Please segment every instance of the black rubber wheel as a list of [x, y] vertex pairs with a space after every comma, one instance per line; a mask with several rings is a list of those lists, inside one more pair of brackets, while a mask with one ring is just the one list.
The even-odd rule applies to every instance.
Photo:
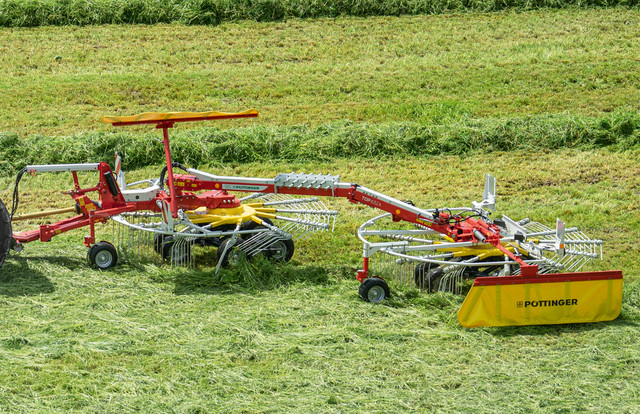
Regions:
[[288, 262], [292, 257], [294, 253], [295, 249], [293, 240], [289, 239], [282, 240], [278, 240], [267, 248], [266, 254], [269, 259], [273, 261], [280, 262]]
[[374, 303], [378, 303], [385, 299], [390, 297], [390, 291], [387, 283], [383, 279], [376, 277], [370, 277], [372, 278], [365, 279], [359, 288], [359, 295], [363, 300]]
[[233, 239], [228, 237], [227, 239], [223, 240], [218, 249], [217, 254], [217, 258], [220, 263], [221, 260], [221, 267], [225, 268], [237, 266], [242, 260], [246, 260], [246, 256], [244, 252], [240, 249], [237, 246], [243, 242], [242, 238], [237, 238], [234, 245], [230, 247], [223, 258], [222, 256], [223, 252], [227, 249], [227, 245], [231, 243]]
[[[262, 228], [265, 226], [260, 225], [254, 221], [250, 220], [242, 224], [240, 230], [244, 230], [244, 231], [248, 230], [252, 230], [258, 228]], [[263, 218], [262, 221], [265, 222], [270, 225], [273, 226], [273, 222], [269, 219], [267, 218]]]
[[162, 234], [155, 234], [153, 238], [153, 248], [156, 253], [161, 254], [162, 254], [164, 240], [168, 237], [168, 235]]
[[88, 262], [91, 267], [101, 270], [106, 270], [116, 265], [117, 263], [117, 252], [114, 246], [108, 242], [103, 241], [98, 243], [97, 243], [90, 248], [87, 255]]
[[179, 265], [186, 264], [189, 260], [191, 256], [191, 247], [190, 243], [186, 243], [183, 248], [177, 251], [174, 248], [176, 242], [174, 240], [174, 236], [166, 236], [162, 242], [162, 257], [163, 259], [171, 262], [175, 265]]
[[414, 281], [417, 288], [424, 289], [430, 289], [433, 285], [433, 281], [431, 277], [431, 269], [436, 266], [431, 263], [420, 262], [415, 268], [414, 271]]
[[[278, 262], [289, 262], [293, 255], [295, 250], [294, 242], [290, 239], [285, 239], [283, 240], [278, 240], [267, 248], [264, 253], [270, 260]], [[241, 230], [252, 230], [260, 228], [264, 228], [264, 226], [258, 224], [252, 220], [242, 224]], [[272, 221], [268, 218], [264, 218], [263, 221], [270, 225], [273, 225]]]
[[417, 287], [421, 289], [426, 290], [431, 293], [435, 292], [439, 290], [439, 283], [443, 273], [443, 269], [442, 268], [430, 263], [419, 263], [414, 270], [414, 280]]
[[11, 248], [12, 232], [11, 221], [10, 216], [2, 200], [0, 200], [0, 268], [3, 265], [5, 258], [8, 254]]

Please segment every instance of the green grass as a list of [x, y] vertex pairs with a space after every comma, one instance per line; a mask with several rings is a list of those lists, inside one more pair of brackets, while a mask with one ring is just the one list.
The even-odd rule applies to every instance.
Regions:
[[[9, 203], [15, 173], [26, 163], [112, 161], [114, 148], [124, 153], [126, 166], [128, 181], [159, 175], [157, 132], [149, 128], [118, 130], [98, 123], [101, 116], [156, 111], [259, 109], [258, 120], [220, 122], [219, 129], [182, 125], [173, 132], [176, 160], [224, 175], [267, 177], [290, 171], [332, 174], [426, 208], [469, 204], [481, 196], [485, 172], [498, 178], [498, 213], [553, 224], [557, 216], [604, 241], [605, 259], [590, 266], [590, 270], [623, 269], [625, 280], [622, 315], [611, 323], [466, 330], [455, 319], [463, 298], [451, 295], [429, 295], [392, 279], [393, 299], [376, 306], [358, 299], [355, 271], [361, 266], [361, 248], [355, 229], [377, 212], [340, 200], [331, 205], [341, 213], [335, 233], [320, 233], [298, 244], [291, 264], [213, 275], [210, 266], [193, 271], [173, 270], [146, 263], [124, 262], [108, 273], [87, 269], [82, 230], [63, 235], [48, 243], [30, 243], [20, 255], [10, 254], [0, 274], [0, 412], [338, 412], [543, 412], [636, 412], [640, 402], [639, 338], [640, 308], [638, 189], [640, 185], [638, 56], [640, 33], [637, 9], [610, 8], [442, 15], [226, 23], [215, 27], [172, 24], [149, 26], [42, 27], [35, 29], [0, 29], [0, 199]], [[60, 191], [73, 188], [69, 174], [25, 175], [20, 186], [20, 213], [70, 206], [70, 199]], [[44, 20], [50, 3], [25, 2], [19, 7], [38, 7]], [[80, 13], [88, 2], [64, 2]], [[82, 184], [95, 185], [95, 175], [83, 173]], [[19, 231], [44, 221], [16, 222]]]
[[[109, 273], [86, 269], [80, 232], [61, 236], [50, 243], [30, 243], [20, 255], [10, 255], [0, 275], [0, 361], [0, 407], [9, 412], [323, 412], [616, 412], [634, 412], [640, 402], [637, 328], [640, 321], [640, 288], [637, 237], [640, 219], [637, 201], [640, 179], [637, 150], [617, 154], [603, 149], [592, 151], [565, 150], [533, 153], [501, 152], [488, 155], [374, 159], [354, 161], [229, 164], [211, 171], [222, 174], [270, 177], [285, 170], [341, 174], [344, 181], [353, 181], [401, 198], [411, 198], [422, 207], [465, 205], [481, 195], [484, 172], [494, 173], [498, 179], [498, 212], [518, 219], [525, 214], [550, 224], [559, 216], [605, 242], [605, 260], [592, 269], [622, 269], [625, 275], [623, 314], [612, 323], [466, 330], [454, 318], [463, 298], [450, 295], [430, 295], [393, 282], [394, 298], [379, 306], [358, 300], [354, 272], [360, 265], [361, 247], [353, 233], [359, 224], [377, 213], [342, 201], [333, 205], [341, 212], [335, 233], [322, 233], [298, 244], [292, 264], [277, 268], [264, 263], [250, 276], [228, 274], [215, 278], [208, 269], [192, 272], [126, 262]], [[23, 179], [21, 212], [69, 205], [60, 191], [72, 186], [69, 174], [41, 174]], [[130, 181], [155, 175], [159, 167], [128, 172]], [[1, 188], [10, 188], [10, 178], [0, 178]], [[96, 179], [87, 172], [81, 179], [89, 184]]]
[[[272, 162], [282, 160], [326, 161], [338, 158], [363, 158], [397, 156], [413, 156], [485, 153], [497, 151], [534, 151], [567, 148], [591, 149], [605, 147], [620, 151], [637, 147], [640, 142], [640, 119], [636, 113], [616, 113], [597, 118], [563, 115], [530, 117], [506, 120], [485, 119], [464, 121], [442, 125], [424, 125], [414, 122], [373, 124], [344, 121], [326, 124], [318, 127], [296, 126], [262, 126], [227, 129], [207, 128], [184, 130], [180, 128], [171, 131], [173, 160], [196, 167], [229, 163]], [[25, 146], [25, 141], [15, 134], [0, 134], [0, 175], [14, 175], [27, 164], [44, 164], [86, 162], [112, 159], [115, 151], [123, 156], [123, 168], [130, 169], [162, 163], [165, 158], [162, 145], [152, 140], [161, 136], [154, 129], [143, 135], [125, 130], [109, 133], [86, 133], [71, 137], [31, 136]]]
[[456, 12], [488, 12], [508, 9], [527, 10], [543, 8], [593, 7], [637, 6], [637, 0], [511, 0], [507, 1], [487, 0], [404, 0], [327, 0], [321, 1], [279, 0], [118, 0], [0, 0], [0, 26], [13, 27], [24, 27], [60, 25], [137, 24], [149, 24], [179, 22], [185, 24], [197, 24], [216, 25], [226, 21], [251, 20], [264, 22], [295, 18], [311, 18], [349, 16], [374, 16], [432, 14]]
[[508, 119], [550, 114], [567, 114], [581, 122], [581, 116], [602, 117], [611, 112], [638, 112], [640, 95], [637, 61], [640, 38], [639, 13], [636, 9], [613, 8], [609, 9], [548, 10], [514, 13], [295, 20], [279, 23], [240, 22], [211, 27], [174, 24], [151, 26], [45, 27], [34, 29], [0, 29], [0, 92], [0, 131], [16, 133], [25, 138], [33, 134], [68, 136], [88, 131], [105, 131], [113, 128], [99, 121], [103, 115], [127, 115], [149, 111], [241, 110], [253, 107], [262, 112], [259, 120], [220, 122], [223, 128], [251, 125], [320, 125], [345, 119], [375, 123], [406, 121], [429, 125], [445, 125], [480, 118]]

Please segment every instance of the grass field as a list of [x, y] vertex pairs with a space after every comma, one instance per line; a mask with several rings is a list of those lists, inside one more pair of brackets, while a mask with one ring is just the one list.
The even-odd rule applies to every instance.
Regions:
[[128, 115], [145, 111], [210, 110], [236, 111], [256, 107], [262, 114], [259, 125], [321, 124], [340, 119], [371, 122], [410, 121], [425, 124], [444, 124], [477, 117], [510, 118], [541, 114], [571, 113], [576, 116], [597, 116], [614, 111], [638, 111], [640, 98], [637, 52], [640, 48], [640, 11], [614, 8], [608, 9], [543, 11], [431, 16], [293, 20], [282, 23], [234, 23], [215, 27], [171, 25], [142, 26], [48, 27], [33, 29], [0, 29], [0, 92], [0, 131], [14, 132], [24, 137], [34, 134], [67, 136], [86, 131], [109, 130], [98, 121], [105, 115]]
[[[498, 178], [498, 213], [519, 219], [525, 215], [552, 226], [557, 216], [604, 241], [604, 260], [591, 264], [592, 270], [623, 269], [625, 281], [622, 315], [611, 323], [463, 330], [455, 319], [463, 297], [445, 294], [430, 295], [392, 279], [393, 298], [377, 306], [359, 300], [354, 274], [361, 264], [361, 246], [355, 235], [357, 227], [378, 212], [337, 200], [331, 205], [341, 213], [334, 233], [321, 233], [297, 245], [292, 263], [281, 267], [262, 262], [252, 269], [213, 275], [211, 267], [188, 271], [129, 261], [106, 273], [88, 269], [81, 231], [65, 234], [48, 243], [30, 243], [21, 254], [11, 254], [0, 273], [0, 412], [154, 412], [331, 413], [446, 412], [637, 413], [640, 406], [639, 326], [640, 322], [639, 233], [640, 144], [637, 10], [611, 8], [432, 16], [319, 19], [266, 23], [241, 22], [209, 27], [174, 24], [147, 26], [45, 27], [34, 29], [0, 29], [0, 143], [0, 199], [9, 203], [15, 174], [25, 162], [111, 161], [114, 147], [138, 168], [127, 173], [128, 181], [156, 176], [160, 171], [151, 128], [114, 132], [98, 120], [105, 114], [127, 115], [144, 111], [260, 109], [259, 120], [222, 123], [219, 129], [181, 126], [175, 130], [178, 160], [219, 174], [267, 177], [290, 171], [333, 174], [426, 208], [469, 204], [481, 197], [485, 172]], [[22, 178], [19, 213], [69, 206], [70, 175], [39, 175]], [[16, 223], [18, 231], [43, 222]], [[95, 183], [94, 175], [82, 174], [83, 183]]]
[[[623, 269], [626, 280], [622, 315], [614, 322], [587, 325], [480, 329], [462, 329], [454, 318], [463, 298], [450, 295], [429, 295], [393, 281], [394, 298], [377, 307], [359, 300], [354, 273], [360, 264], [360, 247], [354, 229], [376, 212], [344, 202], [334, 204], [341, 214], [335, 233], [324, 233], [297, 245], [295, 258], [288, 266], [258, 268], [253, 275], [226, 274], [216, 279], [208, 269], [192, 272], [126, 263], [107, 273], [86, 269], [80, 232], [43, 244], [28, 245], [22, 254], [10, 256], [1, 273], [0, 307], [5, 315], [0, 323], [1, 392], [0, 405], [9, 411], [33, 411], [274, 412], [413, 412], [417, 411], [474, 412], [634, 412], [640, 402], [637, 353], [640, 316], [637, 237], [640, 219], [637, 201], [640, 176], [637, 152], [563, 151], [548, 153], [497, 153], [493, 156], [412, 158], [315, 163], [249, 164], [220, 166], [216, 173], [271, 177], [280, 171], [299, 170], [340, 173], [344, 178], [402, 198], [410, 197], [420, 206], [466, 205], [481, 194], [484, 171], [498, 175], [498, 212], [521, 219], [523, 206], [531, 217], [550, 224], [559, 216], [605, 242], [605, 260], [591, 269]], [[60, 192], [72, 183], [68, 175], [39, 175], [22, 180], [22, 203], [34, 209], [67, 206], [66, 198]], [[156, 175], [157, 167], [129, 173], [130, 180]], [[1, 185], [10, 187], [10, 179], [4, 178]]]

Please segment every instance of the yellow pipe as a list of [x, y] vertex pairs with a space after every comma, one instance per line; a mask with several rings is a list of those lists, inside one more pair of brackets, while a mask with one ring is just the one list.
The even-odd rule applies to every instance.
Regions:
[[75, 207], [71, 207], [67, 208], [47, 211], [46, 211], [17, 215], [12, 218], [12, 221], [17, 221], [24, 220], [41, 218], [49, 216], [68, 213], [76, 211]]

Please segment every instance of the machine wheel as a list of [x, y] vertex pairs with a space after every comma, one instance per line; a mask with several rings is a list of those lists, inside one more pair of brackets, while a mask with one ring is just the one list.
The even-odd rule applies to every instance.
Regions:
[[[205, 246], [219, 247], [223, 240], [224, 240], [232, 236], [224, 236], [220, 237], [202, 238], [197, 241]], [[236, 225], [221, 225], [210, 230], [214, 231], [230, 231], [234, 230]]]
[[9, 214], [2, 200], [0, 200], [0, 268], [3, 264], [6, 256], [8, 254], [11, 247], [12, 235], [11, 219]]
[[108, 242], [103, 241], [98, 243], [97, 243], [90, 248], [87, 255], [89, 265], [100, 270], [105, 270], [117, 265], [117, 252], [114, 246]]
[[285, 239], [283, 240], [279, 240], [272, 244], [268, 249], [266, 253], [268, 258], [273, 261], [282, 262], [288, 262], [292, 257], [294, 253], [295, 248], [293, 240], [289, 239]]
[[[261, 228], [265, 227], [260, 225], [255, 222], [255, 221], [251, 220], [246, 222], [241, 225], [241, 230], [252, 230], [257, 228]], [[262, 218], [263, 222], [265, 222], [270, 225], [273, 225], [273, 223], [270, 219], [266, 218]]]
[[156, 253], [161, 254], [162, 254], [164, 241], [168, 236], [169, 235], [161, 234], [155, 234], [153, 238], [153, 248]]
[[424, 290], [427, 290], [431, 293], [439, 291], [439, 283], [443, 273], [442, 267], [439, 267], [430, 263], [419, 263], [414, 270], [414, 280], [417, 287]]
[[191, 254], [191, 246], [189, 243], [185, 244], [183, 248], [178, 251], [174, 250], [175, 241], [173, 240], [174, 236], [166, 236], [162, 242], [162, 257], [163, 259], [171, 262], [176, 265], [181, 265], [186, 263], [189, 261]]
[[421, 289], [432, 289], [434, 282], [432, 272], [432, 267], [437, 267], [430, 263], [421, 262], [415, 267], [414, 272], [414, 279], [416, 286]]
[[242, 260], [247, 259], [245, 254], [240, 248], [236, 247], [244, 241], [240, 238], [237, 238], [234, 245], [230, 247], [225, 256], [222, 257], [223, 252], [227, 249], [227, 245], [231, 243], [233, 239], [228, 237], [227, 239], [223, 240], [218, 249], [217, 254], [217, 258], [220, 263], [221, 260], [221, 267], [225, 268], [237, 266]]
[[[270, 260], [278, 262], [289, 262], [294, 253], [295, 249], [293, 240], [289, 239], [284, 239], [277, 241], [268, 247], [265, 252], [266, 255]], [[241, 230], [253, 230], [259, 228], [265, 228], [253, 221], [248, 221], [241, 226]], [[273, 225], [272, 221], [268, 218], [264, 218], [263, 221], [270, 225]]]
[[385, 299], [390, 297], [390, 291], [387, 283], [383, 279], [376, 277], [372, 277], [364, 280], [359, 289], [359, 295], [363, 300], [368, 301], [374, 303], [378, 303]]

